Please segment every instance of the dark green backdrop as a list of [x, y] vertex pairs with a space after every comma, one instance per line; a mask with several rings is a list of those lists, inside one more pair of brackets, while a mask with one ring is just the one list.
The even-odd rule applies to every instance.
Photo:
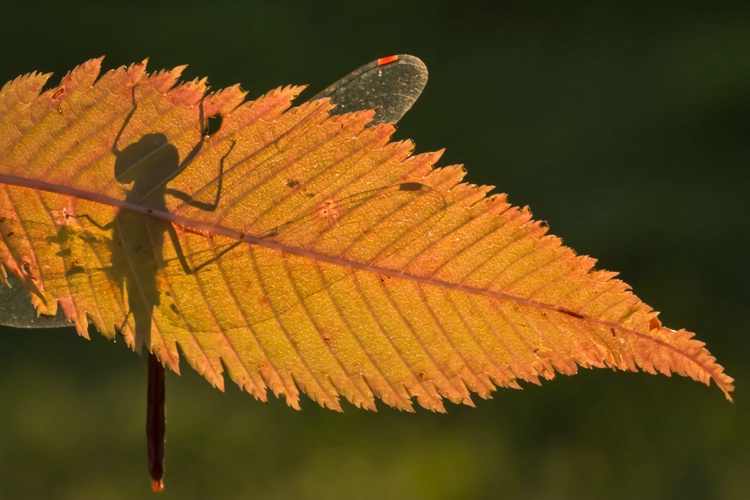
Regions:
[[[684, 379], [588, 370], [522, 391], [503, 390], [474, 409], [450, 406], [448, 415], [404, 414], [382, 407], [377, 415], [346, 406], [343, 414], [322, 410], [307, 399], [298, 413], [276, 399], [264, 406], [231, 386], [225, 395], [213, 390], [185, 365], [183, 377], [168, 376], [167, 498], [593, 498], [750, 498], [750, 415], [747, 312], [749, 279], [747, 190], [750, 150], [750, 13], [746, 7], [706, 4], [633, 2], [628, 7], [570, 2], [535, 7], [519, 2], [380, 1], [359, 3], [201, 2], [164, 7], [158, 2], [7, 4], [2, 9], [0, 82], [33, 70], [63, 72], [89, 58], [105, 54], [107, 69], [151, 56], [151, 69], [189, 63], [188, 78], [207, 75], [215, 88], [239, 82], [254, 96], [281, 84], [309, 83], [317, 90], [364, 62], [395, 52], [414, 53], [425, 60], [432, 74], [426, 92], [401, 125], [398, 136], [415, 138], [419, 152], [447, 146], [446, 161], [466, 163], [471, 182], [497, 185], [515, 204], [527, 204], [578, 252], [599, 257], [600, 267], [617, 270], [643, 300], [662, 312], [664, 324], [694, 330], [737, 381], [736, 404], [727, 404], [720, 391]], [[142, 358], [95, 335], [87, 342], [70, 330], [28, 331], [5, 329], [0, 332], [0, 498], [135, 498], [149, 495], [144, 436], [145, 363]]]

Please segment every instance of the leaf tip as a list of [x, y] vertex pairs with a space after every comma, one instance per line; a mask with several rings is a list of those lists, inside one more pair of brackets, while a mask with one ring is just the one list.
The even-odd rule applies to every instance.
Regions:
[[731, 395], [735, 388], [734, 383], [734, 379], [730, 376], [724, 373], [722, 365], [716, 365], [720, 371], [715, 375], [711, 376], [716, 384], [722, 391], [727, 400], [731, 403], [735, 402], [734, 401]]

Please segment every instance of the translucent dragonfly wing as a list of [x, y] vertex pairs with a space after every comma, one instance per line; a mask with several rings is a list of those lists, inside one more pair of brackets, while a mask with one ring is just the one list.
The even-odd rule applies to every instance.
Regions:
[[56, 317], [38, 316], [31, 302], [28, 291], [15, 275], [8, 274], [7, 277], [8, 286], [0, 283], [0, 324], [7, 326], [18, 328], [49, 328], [70, 326], [70, 324], [65, 318], [60, 308]]
[[359, 68], [328, 87], [315, 96], [311, 100], [327, 97], [336, 105], [334, 113], [339, 114], [370, 109], [377, 110], [371, 125], [386, 123], [396, 124], [414, 104], [421, 94], [427, 82], [428, 74], [426, 66], [419, 58], [409, 55], [395, 55], [381, 58]]

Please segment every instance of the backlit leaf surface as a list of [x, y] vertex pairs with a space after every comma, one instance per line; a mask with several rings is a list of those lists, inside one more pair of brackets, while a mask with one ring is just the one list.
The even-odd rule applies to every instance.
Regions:
[[[224, 373], [257, 398], [265, 401], [268, 389], [298, 408], [300, 390], [325, 407], [339, 410], [341, 394], [355, 405], [375, 410], [375, 397], [394, 407], [412, 411], [414, 400], [427, 409], [444, 411], [443, 398], [471, 405], [471, 392], [487, 398], [496, 386], [519, 387], [518, 382], [576, 373], [577, 366], [682, 374], [707, 384], [713, 380], [729, 398], [733, 381], [691, 332], [670, 329], [611, 272], [594, 269], [594, 259], [576, 255], [525, 209], [509, 205], [504, 195], [489, 195], [490, 188], [463, 183], [464, 171], [460, 166], [434, 168], [439, 152], [413, 156], [411, 142], [390, 142], [392, 125], [365, 128], [373, 112], [328, 116], [332, 105], [324, 100], [291, 107], [301, 87], [283, 87], [249, 102], [238, 86], [207, 94], [206, 80], [177, 84], [182, 68], [148, 74], [143, 63], [99, 75], [101, 60], [91, 60], [66, 75], [59, 87], [42, 91], [49, 75], [30, 74], [5, 85], [0, 94], [0, 256], [5, 267], [27, 287], [40, 314], [56, 315], [58, 306], [84, 337], [89, 324], [111, 339], [119, 332], [134, 349], [144, 345], [176, 372], [180, 354], [213, 385], [223, 389]], [[203, 120], [218, 114], [223, 118], [219, 132], [203, 139]]]

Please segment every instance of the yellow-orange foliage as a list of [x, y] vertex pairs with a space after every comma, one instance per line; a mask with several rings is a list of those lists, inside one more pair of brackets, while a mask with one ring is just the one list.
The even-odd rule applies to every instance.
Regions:
[[[145, 344], [169, 367], [178, 371], [178, 350], [212, 384], [223, 389], [223, 371], [257, 399], [266, 400], [268, 388], [298, 408], [300, 390], [325, 407], [340, 410], [340, 394], [356, 405], [374, 410], [376, 397], [397, 408], [412, 411], [412, 398], [427, 409], [444, 411], [442, 399], [471, 404], [471, 392], [487, 398], [496, 386], [518, 387], [518, 380], [538, 382], [557, 373], [574, 374], [579, 366], [675, 373], [706, 383], [713, 379], [729, 398], [733, 381], [691, 332], [670, 329], [611, 272], [594, 269], [594, 259], [577, 256], [524, 209], [508, 205], [504, 195], [487, 195], [491, 188], [464, 184], [461, 166], [432, 168], [440, 153], [411, 156], [411, 142], [389, 143], [392, 125], [365, 128], [372, 112], [329, 117], [330, 104], [323, 100], [290, 107], [301, 87], [284, 87], [248, 103], [238, 86], [206, 95], [205, 79], [177, 85], [182, 68], [148, 75], [141, 63], [99, 75], [101, 60], [92, 60], [70, 72], [58, 87], [41, 92], [49, 75], [33, 74], [18, 78], [0, 90], [0, 256], [5, 267], [26, 283], [41, 314], [55, 314], [59, 305], [84, 337], [89, 323], [110, 339], [120, 332], [132, 348]], [[219, 132], [201, 141], [203, 118], [220, 113], [223, 119]], [[218, 202], [206, 209], [218, 191]]]

